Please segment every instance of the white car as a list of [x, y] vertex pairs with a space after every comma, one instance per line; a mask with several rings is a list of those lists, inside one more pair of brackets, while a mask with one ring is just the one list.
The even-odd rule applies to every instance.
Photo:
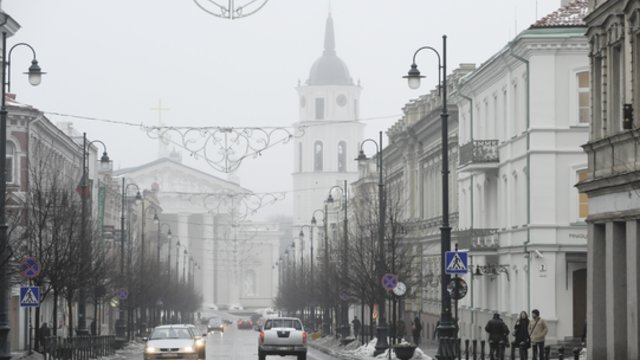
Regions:
[[199, 345], [200, 337], [194, 334], [193, 330], [187, 325], [163, 325], [155, 328], [147, 340], [144, 350], [144, 360], [156, 360], [169, 358], [174, 359], [180, 359], [197, 360], [199, 357]]
[[302, 323], [298, 318], [288, 317], [274, 317], [266, 319], [259, 338], [259, 346], [258, 350], [259, 360], [265, 360], [267, 355], [277, 355], [281, 356], [292, 355], [296, 355], [299, 360], [306, 360], [307, 348], [307, 334], [304, 330]]

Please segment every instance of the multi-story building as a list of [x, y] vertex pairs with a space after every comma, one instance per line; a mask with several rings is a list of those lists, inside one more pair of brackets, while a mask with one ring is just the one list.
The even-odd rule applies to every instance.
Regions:
[[586, 174], [587, 160], [580, 147], [587, 139], [589, 128], [589, 80], [588, 47], [583, 19], [587, 9], [586, 0], [576, 0], [540, 20], [521, 33], [459, 84], [459, 94], [467, 100], [460, 103], [459, 122], [460, 153], [458, 168], [459, 213], [459, 248], [468, 250], [472, 260], [471, 272], [465, 276], [471, 291], [460, 304], [459, 316], [461, 337], [480, 338], [484, 333], [484, 327], [495, 311], [501, 313], [511, 328], [520, 312], [538, 309], [550, 328], [548, 340], [562, 339], [567, 336], [582, 337], [586, 315], [586, 218], [588, 208], [584, 198], [573, 186]]
[[589, 40], [592, 96], [590, 138], [583, 147], [588, 157], [588, 170], [578, 186], [581, 191], [588, 195], [589, 207], [588, 225], [587, 316], [587, 335], [588, 359], [640, 359], [640, 332], [638, 300], [640, 296], [640, 269], [638, 265], [640, 250], [638, 243], [640, 236], [640, 122], [638, 112], [640, 108], [640, 2], [636, 0], [589, 0], [589, 13], [585, 19], [588, 26], [587, 36]]

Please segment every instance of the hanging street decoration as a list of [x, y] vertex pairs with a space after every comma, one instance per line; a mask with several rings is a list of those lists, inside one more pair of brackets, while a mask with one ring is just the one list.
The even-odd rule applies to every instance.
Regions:
[[246, 17], [258, 12], [261, 8], [265, 6], [268, 0], [194, 0], [195, 4], [204, 11], [214, 16], [222, 18], [231, 19], [231, 20]]

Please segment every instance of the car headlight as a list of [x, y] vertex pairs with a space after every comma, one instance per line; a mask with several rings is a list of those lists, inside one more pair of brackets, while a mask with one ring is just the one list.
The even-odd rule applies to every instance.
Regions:
[[205, 342], [202, 340], [196, 340], [196, 345], [197, 347], [201, 347], [205, 345]]
[[195, 352], [193, 347], [192, 346], [189, 346], [182, 348], [181, 351], [187, 353], [191, 353]]
[[156, 348], [147, 346], [146, 348], [145, 346], [144, 353], [150, 354], [153, 353], [156, 353], [158, 349]]

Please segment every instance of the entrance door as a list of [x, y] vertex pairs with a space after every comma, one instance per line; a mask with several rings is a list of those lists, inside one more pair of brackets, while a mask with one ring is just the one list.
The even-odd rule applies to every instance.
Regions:
[[586, 286], [587, 270], [585, 267], [584, 269], [580, 269], [573, 272], [573, 336], [579, 338], [583, 336], [586, 319], [586, 301], [587, 291]]

